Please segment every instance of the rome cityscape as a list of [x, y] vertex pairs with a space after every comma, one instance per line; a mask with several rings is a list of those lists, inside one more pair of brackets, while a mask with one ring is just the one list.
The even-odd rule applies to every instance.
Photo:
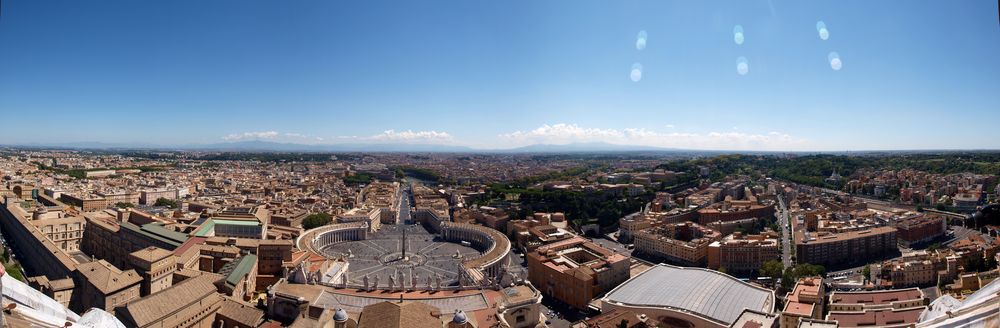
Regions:
[[6, 1], [0, 2], [0, 286], [2, 327], [308, 327], [579, 328], [1000, 327], [1000, 143], [996, 137], [1000, 91], [1000, 2], [796, 2], [776, 1], [497, 2], [153, 1]]

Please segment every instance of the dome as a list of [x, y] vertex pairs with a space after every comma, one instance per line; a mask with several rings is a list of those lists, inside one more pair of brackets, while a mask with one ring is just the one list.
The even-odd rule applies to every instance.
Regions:
[[454, 323], [461, 324], [465, 324], [467, 321], [467, 317], [463, 310], [456, 310], [455, 314], [452, 321]]
[[341, 308], [337, 308], [333, 317], [333, 320], [337, 322], [342, 322], [347, 320], [348, 318], [348, 314]]

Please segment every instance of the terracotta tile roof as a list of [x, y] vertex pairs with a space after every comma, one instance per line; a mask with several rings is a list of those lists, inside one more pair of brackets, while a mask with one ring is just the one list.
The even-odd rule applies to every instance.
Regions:
[[104, 260], [99, 261], [79, 264], [76, 269], [85, 277], [87, 281], [100, 291], [106, 295], [111, 294], [120, 290], [141, 282], [142, 278], [133, 270], [122, 271], [112, 265]]
[[358, 328], [375, 328], [396, 327], [419, 328], [438, 328], [442, 326], [442, 322], [439, 316], [438, 309], [420, 302], [416, 302], [404, 301], [403, 303], [386, 301], [367, 306], [363, 309]]
[[125, 312], [137, 326], [144, 326], [162, 319], [177, 311], [193, 304], [207, 297], [215, 296], [222, 297], [216, 293], [215, 282], [219, 279], [218, 275], [205, 274], [187, 279], [171, 287], [156, 293], [128, 303], [124, 308], [120, 308], [119, 312]]
[[172, 255], [173, 253], [169, 251], [153, 246], [151, 246], [131, 253], [132, 257], [148, 262], [155, 262]]
[[227, 297], [223, 302], [223, 303], [217, 314], [224, 317], [250, 327], [255, 327], [260, 326], [264, 319], [264, 312], [249, 304], [237, 301]]

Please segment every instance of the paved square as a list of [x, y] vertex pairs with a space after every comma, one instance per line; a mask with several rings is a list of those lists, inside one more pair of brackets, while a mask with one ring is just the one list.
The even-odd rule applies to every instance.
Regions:
[[[397, 277], [397, 272], [402, 272], [406, 286], [410, 285], [411, 277], [415, 275], [418, 280], [418, 285], [425, 285], [428, 277], [441, 276], [442, 285], [458, 285], [462, 262], [465, 258], [478, 256], [480, 252], [469, 246], [444, 241], [425, 229], [422, 225], [383, 225], [379, 231], [369, 236], [369, 239], [358, 241], [347, 241], [330, 245], [320, 251], [328, 256], [333, 257], [350, 254], [348, 273], [349, 283], [361, 285], [366, 274], [372, 282], [378, 276], [379, 286], [387, 286], [390, 276]], [[406, 259], [402, 258], [403, 230], [406, 229]]]

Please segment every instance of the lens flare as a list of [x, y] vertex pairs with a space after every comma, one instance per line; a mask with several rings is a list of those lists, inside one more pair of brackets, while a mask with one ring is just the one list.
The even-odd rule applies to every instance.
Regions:
[[738, 45], [742, 45], [744, 41], [745, 40], [743, 27], [740, 25], [736, 25], [733, 30], [734, 38], [734, 42]]
[[645, 49], [647, 41], [647, 33], [644, 29], [638, 33], [636, 41], [636, 48], [637, 50], [641, 50]]
[[828, 56], [828, 58], [830, 65], [833, 70], [838, 71], [841, 69], [843, 64], [839, 55], [837, 52], [831, 52]]
[[630, 79], [634, 82], [639, 82], [642, 78], [642, 72], [643, 68], [641, 64], [639, 63], [634, 63], [632, 66], [630, 73]]
[[737, 64], [736, 68], [739, 75], [744, 75], [748, 74], [749, 70], [749, 64], [746, 58], [741, 56], [737, 60]]
[[818, 21], [816, 24], [816, 28], [818, 33], [821, 40], [827, 40], [829, 37], [829, 31], [826, 26], [826, 24], [822, 21]]

